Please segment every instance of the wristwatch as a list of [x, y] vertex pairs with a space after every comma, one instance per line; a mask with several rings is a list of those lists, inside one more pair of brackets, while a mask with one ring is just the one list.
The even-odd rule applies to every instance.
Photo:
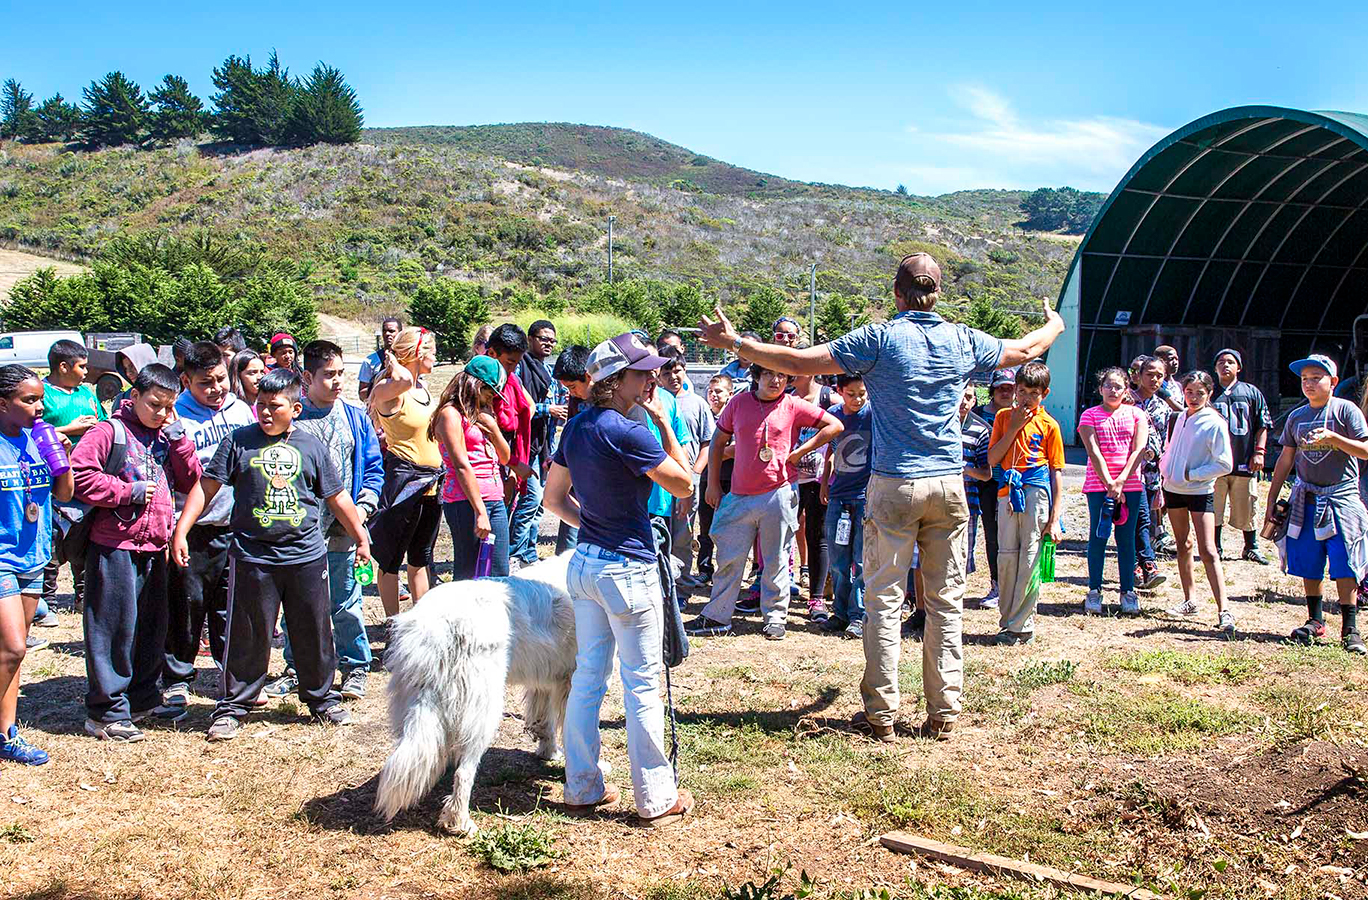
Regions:
[[732, 348], [733, 352], [739, 352], [743, 341], [742, 337], [738, 335], [732, 342]]

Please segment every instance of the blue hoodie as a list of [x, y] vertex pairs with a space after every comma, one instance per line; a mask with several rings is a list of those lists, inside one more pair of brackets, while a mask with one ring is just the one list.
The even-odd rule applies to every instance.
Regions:
[[[249, 405], [230, 392], [223, 406], [216, 410], [204, 406], [194, 399], [189, 390], [181, 392], [175, 404], [175, 410], [196, 450], [196, 454], [203, 468], [207, 468], [222, 440], [238, 428], [255, 423], [255, 417]], [[197, 522], [195, 526], [227, 527], [233, 506], [233, 488], [229, 485], [223, 485]], [[177, 513], [184, 507], [185, 494], [176, 492]]]

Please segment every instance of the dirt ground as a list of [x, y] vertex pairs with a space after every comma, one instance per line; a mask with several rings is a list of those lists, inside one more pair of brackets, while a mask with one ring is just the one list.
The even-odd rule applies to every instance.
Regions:
[[[27, 735], [53, 755], [45, 767], [0, 766], [0, 858], [7, 896], [209, 898], [310, 897], [715, 897], [789, 866], [774, 897], [798, 891], [800, 870], [815, 879], [814, 895], [973, 898], [1058, 896], [1050, 886], [1007, 882], [884, 850], [876, 838], [893, 828], [1184, 897], [1368, 897], [1368, 749], [1364, 742], [1368, 662], [1345, 655], [1334, 640], [1310, 649], [1287, 644], [1283, 637], [1304, 618], [1293, 580], [1250, 562], [1228, 563], [1225, 573], [1240, 631], [1232, 642], [1218, 639], [1204, 580], [1197, 582], [1202, 615], [1187, 621], [1163, 612], [1180, 597], [1173, 561], [1164, 564], [1172, 583], [1145, 597], [1140, 618], [1083, 618], [1086, 514], [1074, 473], [1058, 581], [1044, 587], [1037, 641], [1024, 649], [993, 646], [997, 613], [976, 608], [989, 583], [981, 542], [966, 596], [964, 712], [952, 740], [936, 744], [906, 736], [889, 747], [850, 734], [863, 661], [860, 644], [815, 632], [797, 602], [783, 643], [764, 642], [751, 618], [735, 637], [700, 640], [673, 679], [681, 780], [700, 801], [683, 827], [655, 832], [634, 826], [629, 799], [593, 822], [567, 819], [559, 810], [562, 768], [536, 760], [512, 693], [501, 735], [483, 762], [472, 802], [486, 834], [531, 832], [551, 840], [552, 859], [529, 874], [502, 874], [486, 864], [476, 845], [447, 836], [434, 826], [450, 776], [420, 805], [386, 826], [372, 811], [377, 772], [388, 751], [384, 672], [377, 666], [352, 728], [309, 725], [292, 699], [253, 715], [242, 737], [225, 745], [205, 742], [218, 676], [203, 656], [190, 717], [177, 728], [152, 729], [142, 743], [114, 747], [83, 734], [84, 665], [79, 617], [63, 606], [58, 627], [39, 630], [52, 643], [26, 660], [19, 714]], [[604, 710], [604, 752], [623, 781], [627, 766], [619, 684], [612, 684]], [[904, 724], [920, 721], [920, 644], [903, 644]], [[365, 601], [373, 647], [383, 647], [383, 613], [373, 593]], [[1108, 571], [1108, 603], [1117, 605], [1114, 560]], [[555, 527], [546, 520], [541, 552], [549, 554]]]

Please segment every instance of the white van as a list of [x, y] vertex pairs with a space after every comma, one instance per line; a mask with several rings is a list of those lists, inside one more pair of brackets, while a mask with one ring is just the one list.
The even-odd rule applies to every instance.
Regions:
[[16, 363], [30, 367], [46, 370], [48, 366], [48, 351], [52, 344], [61, 339], [71, 340], [84, 346], [85, 342], [81, 332], [64, 330], [47, 331], [7, 332], [0, 333], [0, 365]]

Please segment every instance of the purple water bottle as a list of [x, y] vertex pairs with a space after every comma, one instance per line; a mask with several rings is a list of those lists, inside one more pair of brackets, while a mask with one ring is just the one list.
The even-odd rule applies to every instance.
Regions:
[[481, 541], [474, 573], [476, 578], [488, 577], [490, 575], [492, 560], [492, 553], [495, 541], [492, 532]]
[[52, 477], [59, 477], [70, 471], [71, 467], [66, 451], [54, 427], [43, 419], [35, 420], [31, 433], [36, 447], [42, 459], [49, 469]]

